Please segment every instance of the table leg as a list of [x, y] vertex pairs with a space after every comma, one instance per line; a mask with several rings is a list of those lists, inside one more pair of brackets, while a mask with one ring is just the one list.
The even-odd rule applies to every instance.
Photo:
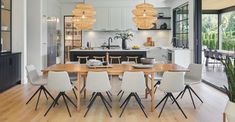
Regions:
[[146, 100], [147, 99], [149, 90], [148, 87], [148, 75], [145, 75], [146, 86], [145, 95]]
[[80, 111], [81, 110], [80, 99], [80, 84], [81, 80], [80, 77], [81, 77], [79, 73], [77, 75], [77, 111]]
[[151, 95], [152, 93], [151, 98], [152, 103], [151, 106], [151, 110], [153, 113], [155, 109], [154, 102], [155, 99], [154, 98], [155, 94], [154, 96], [154, 80], [155, 74], [153, 74], [155, 73], [151, 74]]

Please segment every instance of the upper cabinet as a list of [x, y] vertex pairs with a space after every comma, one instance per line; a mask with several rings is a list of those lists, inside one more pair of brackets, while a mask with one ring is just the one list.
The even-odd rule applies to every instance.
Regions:
[[11, 34], [12, 30], [11, 29], [12, 15], [11, 4], [12, 6], [11, 0], [1, 0], [1, 9], [0, 14], [1, 12], [0, 16], [1, 14], [0, 18], [1, 28], [0, 34], [1, 38], [0, 45], [0, 53], [7, 52], [11, 52], [11, 37], [12, 39]]
[[137, 30], [137, 28], [135, 26], [132, 18], [133, 18], [132, 12], [132, 8], [95, 8], [96, 12], [96, 17], [95, 15], [96, 21], [96, 22], [93, 28], [93, 30], [101, 31], [112, 30], [114, 31], [119, 30]]

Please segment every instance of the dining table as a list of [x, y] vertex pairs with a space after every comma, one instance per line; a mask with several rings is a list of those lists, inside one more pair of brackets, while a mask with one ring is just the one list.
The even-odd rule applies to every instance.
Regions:
[[[151, 84], [151, 88], [148, 88], [150, 93], [151, 99], [151, 111], [153, 112], [155, 108], [154, 100], [155, 100], [154, 90], [155, 80], [154, 82], [155, 73], [160, 73], [168, 71], [175, 72], [186, 72], [190, 71], [188, 69], [183, 67], [176, 64], [154, 64], [153, 67], [149, 68], [137, 68], [133, 67], [133, 64], [112, 64], [107, 67], [91, 68], [89, 67], [85, 64], [56, 64], [51, 66], [50, 66], [42, 70], [44, 76], [47, 77], [48, 73], [48, 72], [53, 71], [57, 72], [60, 71], [65, 71], [69, 73], [76, 73], [77, 75], [77, 85], [76, 83], [77, 91], [77, 111], [80, 111], [81, 109], [80, 98], [81, 100], [80, 86], [82, 82], [81, 78], [82, 76], [86, 76], [89, 71], [93, 71], [97, 72], [101, 71], [105, 71], [111, 76], [117, 76], [121, 75], [125, 72], [127, 71], [134, 72], [144, 72], [146, 83], [147, 85], [150, 80]], [[146, 95], [147, 93], [147, 87], [146, 89]], [[176, 82], [178, 81], [173, 81]]]

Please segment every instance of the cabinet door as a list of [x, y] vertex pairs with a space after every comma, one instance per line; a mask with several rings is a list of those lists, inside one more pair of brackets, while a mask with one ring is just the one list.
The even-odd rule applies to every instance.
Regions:
[[94, 8], [96, 12], [96, 17], [95, 15], [96, 21], [96, 23], [94, 25], [93, 30], [107, 30], [109, 25], [109, 12], [108, 10], [110, 9], [106, 8]]
[[109, 26], [111, 30], [122, 30], [123, 29], [122, 26], [123, 28], [122, 23], [122, 9], [120, 8], [110, 8], [110, 26]]
[[132, 11], [134, 8], [123, 8], [122, 13], [123, 17], [123, 21], [124, 25], [123, 25], [126, 31], [127, 30], [137, 30], [137, 29], [134, 22], [133, 21], [133, 16], [134, 18]]

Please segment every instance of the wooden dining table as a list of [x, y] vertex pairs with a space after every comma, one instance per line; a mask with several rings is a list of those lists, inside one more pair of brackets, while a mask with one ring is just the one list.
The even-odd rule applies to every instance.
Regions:
[[[47, 76], [48, 72], [51, 71], [65, 71], [69, 73], [77, 73], [77, 111], [79, 111], [81, 110], [80, 99], [81, 98], [80, 87], [82, 81], [81, 80], [81, 76], [86, 76], [89, 71], [107, 71], [109, 75], [116, 76], [121, 75], [126, 71], [136, 72], [140, 71], [144, 72], [146, 80], [146, 84], [148, 84], [148, 81], [151, 80], [151, 86], [150, 90], [151, 98], [151, 111], [153, 112], [155, 107], [154, 104], [154, 99], [155, 101], [154, 94], [154, 81], [155, 73], [166, 72], [166, 71], [179, 72], [186, 72], [190, 71], [188, 69], [175, 64], [155, 64], [152, 68], [142, 69], [138, 69], [134, 68], [131, 64], [112, 64], [111, 67], [103, 68], [90, 68], [85, 64], [57, 64], [50, 66], [42, 70], [44, 76]], [[148, 77], [151, 76], [151, 78]]]

